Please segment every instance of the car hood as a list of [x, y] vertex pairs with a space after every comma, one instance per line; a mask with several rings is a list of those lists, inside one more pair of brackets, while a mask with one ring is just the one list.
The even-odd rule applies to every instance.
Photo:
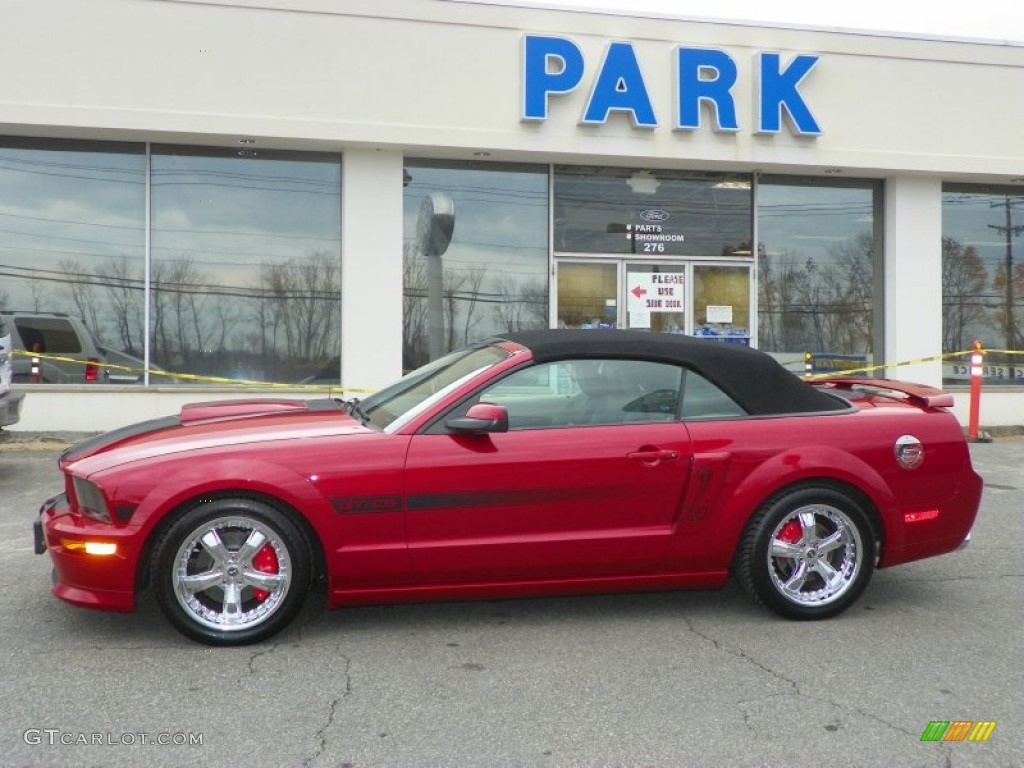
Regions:
[[343, 434], [367, 434], [376, 432], [348, 414], [340, 402], [329, 399], [310, 400], [254, 399], [196, 403], [184, 405], [178, 415], [137, 423], [101, 434], [78, 443], [67, 449], [58, 460], [61, 468], [89, 460], [87, 473], [137, 460], [207, 448]]

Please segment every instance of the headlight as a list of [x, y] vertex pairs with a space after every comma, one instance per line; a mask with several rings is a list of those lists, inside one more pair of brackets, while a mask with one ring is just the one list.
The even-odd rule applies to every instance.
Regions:
[[105, 523], [111, 523], [111, 517], [107, 503], [101, 491], [97, 485], [82, 478], [75, 476], [72, 480], [77, 507], [79, 512], [84, 515]]

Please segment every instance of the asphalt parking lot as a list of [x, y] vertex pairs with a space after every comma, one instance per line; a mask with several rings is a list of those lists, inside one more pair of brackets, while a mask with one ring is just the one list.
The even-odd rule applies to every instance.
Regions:
[[[359, 608], [328, 613], [310, 604], [301, 620], [270, 643], [246, 648], [212, 649], [187, 641], [167, 625], [147, 594], [135, 615], [97, 613], [64, 605], [49, 594], [49, 560], [32, 553], [31, 520], [41, 501], [60, 489], [56, 442], [0, 444], [0, 765], [407, 766], [1024, 766], [1024, 561], [1024, 439], [1005, 439], [970, 447], [986, 486], [972, 542], [963, 552], [878, 572], [861, 602], [840, 618], [818, 623], [787, 623], [753, 604], [733, 582], [723, 591]], [[987, 742], [925, 742], [920, 739], [931, 721], [996, 721]]]

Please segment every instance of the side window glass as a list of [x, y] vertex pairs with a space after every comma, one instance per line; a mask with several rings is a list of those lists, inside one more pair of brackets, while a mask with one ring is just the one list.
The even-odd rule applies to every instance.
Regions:
[[746, 415], [745, 411], [715, 385], [700, 375], [692, 371], [686, 371], [681, 414], [683, 419], [694, 420], [738, 417]]
[[671, 365], [643, 361], [623, 360], [587, 359], [552, 362], [517, 371], [482, 392], [476, 400], [504, 405], [509, 413], [509, 430], [603, 424], [608, 425], [675, 420], [677, 416], [682, 369]]
[[561, 361], [528, 367], [514, 372], [482, 391], [479, 397], [472, 400], [504, 405], [508, 412], [510, 430], [540, 428], [566, 425], [565, 413], [567, 405], [578, 391], [567, 363]]
[[81, 345], [74, 329], [68, 321], [60, 318], [15, 318], [15, 324], [26, 350], [55, 354], [76, 354], [82, 351]]
[[625, 360], [577, 360], [572, 362], [572, 374], [578, 391], [568, 409], [569, 424], [624, 424], [674, 420], [677, 415], [682, 370], [675, 366], [645, 361]]

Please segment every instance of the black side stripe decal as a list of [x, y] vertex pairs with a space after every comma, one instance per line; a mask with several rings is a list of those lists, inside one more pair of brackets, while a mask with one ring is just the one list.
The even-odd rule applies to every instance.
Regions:
[[556, 501], [574, 501], [600, 498], [604, 497], [606, 489], [580, 487], [576, 488], [509, 489], [456, 493], [410, 495], [407, 499], [407, 508], [411, 511], [450, 508], [509, 506], [525, 505]]
[[[592, 500], [608, 498], [608, 488], [576, 488], [512, 489], [448, 493], [414, 494], [407, 497], [404, 509], [411, 511], [422, 511], [426, 510], [525, 505], [547, 502]], [[401, 495], [337, 497], [330, 500], [337, 513], [347, 515], [384, 513], [401, 511], [403, 507]], [[620, 495], [626, 497], [632, 492], [625, 487]]]

